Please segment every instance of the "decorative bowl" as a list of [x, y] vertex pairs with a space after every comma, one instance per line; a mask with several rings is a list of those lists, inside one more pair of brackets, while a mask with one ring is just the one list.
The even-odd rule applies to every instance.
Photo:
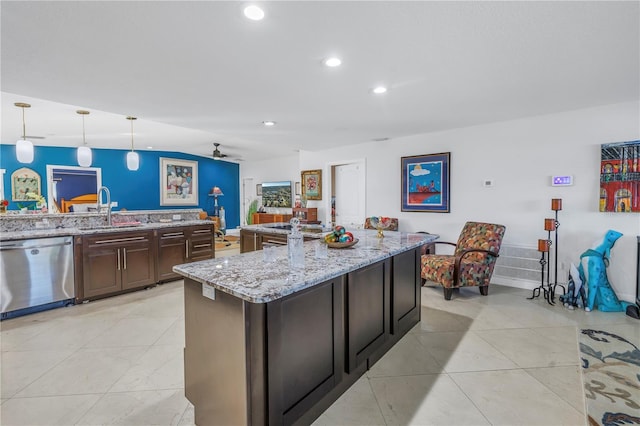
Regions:
[[346, 248], [353, 246], [360, 240], [358, 239], [357, 238], [350, 242], [326, 242], [327, 246], [331, 248], [335, 248], [339, 249]]

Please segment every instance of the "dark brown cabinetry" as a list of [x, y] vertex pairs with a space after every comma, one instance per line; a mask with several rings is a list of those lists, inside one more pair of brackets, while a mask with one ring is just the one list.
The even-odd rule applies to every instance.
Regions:
[[158, 252], [157, 273], [157, 282], [177, 279], [182, 277], [172, 271], [173, 266], [194, 261], [210, 259], [214, 257], [213, 225], [196, 226], [165, 229], [157, 231]]
[[188, 242], [184, 228], [172, 228], [172, 229], [157, 231], [158, 252], [157, 273], [157, 277], [158, 281], [162, 281], [173, 280], [181, 277], [172, 270], [173, 266], [180, 264], [187, 263], [187, 248]]
[[187, 256], [187, 261], [191, 262], [215, 258], [215, 249], [213, 229], [213, 225], [203, 225], [201, 226], [192, 226], [187, 228], [188, 249]]
[[86, 299], [143, 287], [156, 283], [155, 274], [155, 259], [156, 255], [152, 231], [145, 232], [136, 232], [104, 234], [89, 236], [82, 239], [82, 283], [81, 294], [75, 298]]
[[[257, 232], [244, 229], [241, 229], [240, 234], [240, 253], [244, 253], [258, 250], [262, 250], [263, 244], [280, 245], [287, 245], [287, 234], [275, 233], [269, 233]], [[309, 237], [304, 237], [304, 241], [308, 241], [314, 239]]]
[[74, 237], [74, 249], [76, 288], [76, 302], [113, 295], [127, 291], [151, 286], [159, 282], [180, 279], [180, 275], [174, 273], [172, 269], [174, 265], [213, 258], [215, 253], [213, 223], [209, 224], [166, 228], [144, 231], [124, 231]]
[[419, 264], [420, 249], [416, 248], [334, 278], [307, 289], [268, 303], [250, 303], [219, 290], [214, 301], [203, 296], [201, 283], [185, 278], [185, 394], [195, 407], [195, 423], [211, 425], [242, 424], [310, 424], [360, 377], [420, 320], [420, 287]]
[[240, 253], [244, 253], [263, 249], [262, 248], [262, 238], [260, 233], [255, 232], [241, 229], [240, 234]]

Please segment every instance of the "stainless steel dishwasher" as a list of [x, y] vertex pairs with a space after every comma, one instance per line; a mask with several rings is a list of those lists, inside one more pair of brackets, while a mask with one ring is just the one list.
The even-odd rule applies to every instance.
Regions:
[[70, 303], [74, 297], [74, 276], [72, 236], [58, 237], [0, 242], [0, 306], [2, 319]]

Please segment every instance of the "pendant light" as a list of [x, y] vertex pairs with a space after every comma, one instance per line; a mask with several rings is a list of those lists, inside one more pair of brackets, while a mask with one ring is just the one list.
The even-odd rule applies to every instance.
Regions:
[[87, 146], [85, 134], [85, 116], [91, 113], [85, 110], [77, 110], [76, 112], [82, 116], [83, 132], [83, 145], [77, 148], [77, 161], [80, 167], [87, 167], [91, 166], [92, 160], [92, 153], [91, 148]]
[[30, 104], [17, 102], [19, 103], [14, 103], [15, 106], [22, 108], [23, 128], [23, 139], [16, 141], [16, 153], [17, 161], [21, 163], [29, 163], [33, 162], [34, 156], [34, 147], [32, 142], [26, 139], [25, 108], [29, 108], [32, 106]]
[[133, 121], [137, 119], [136, 117], [128, 116], [126, 120], [130, 120], [131, 124], [131, 152], [127, 153], [126, 162], [127, 160], [127, 169], [134, 171], [138, 170], [139, 166], [139, 154], [134, 151], [133, 128]]

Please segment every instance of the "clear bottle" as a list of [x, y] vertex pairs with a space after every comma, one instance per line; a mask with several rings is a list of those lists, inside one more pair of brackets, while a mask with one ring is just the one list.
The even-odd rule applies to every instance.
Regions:
[[287, 238], [288, 253], [289, 267], [295, 269], [304, 268], [304, 245], [303, 247], [304, 240], [302, 235], [300, 232], [300, 220], [294, 217], [290, 221], [292, 228], [290, 233]]

